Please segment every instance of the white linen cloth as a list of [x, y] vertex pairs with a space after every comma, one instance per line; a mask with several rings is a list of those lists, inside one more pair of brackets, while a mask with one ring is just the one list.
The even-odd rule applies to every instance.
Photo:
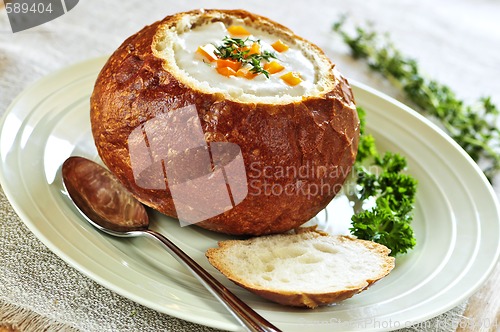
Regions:
[[[344, 75], [373, 87], [405, 102], [403, 96], [378, 75], [369, 71], [364, 63], [352, 60], [345, 45], [331, 31], [332, 24], [342, 13], [347, 13], [354, 24], [372, 21], [377, 32], [391, 32], [391, 38], [404, 53], [417, 59], [422, 69], [432, 77], [452, 87], [462, 99], [472, 102], [483, 96], [492, 96], [494, 104], [500, 104], [500, 2], [491, 0], [430, 0], [412, 1], [408, 0], [348, 1], [335, 0], [243, 1], [202, 0], [190, 1], [160, 0], [139, 1], [97, 0], [82, 0], [74, 9], [61, 17], [33, 29], [12, 34], [5, 11], [0, 9], [0, 116], [20, 92], [33, 82], [51, 72], [92, 57], [110, 54], [128, 37], [144, 26], [175, 12], [198, 8], [241, 8], [272, 18], [323, 48]], [[144, 308], [102, 287], [67, 265], [49, 250], [23, 225], [0, 190], [0, 321], [23, 325], [25, 331], [54, 330], [107, 331], [215, 331], [210, 328], [197, 325]], [[461, 318], [465, 303], [410, 331], [454, 331]], [[498, 186], [495, 191], [500, 195]]]

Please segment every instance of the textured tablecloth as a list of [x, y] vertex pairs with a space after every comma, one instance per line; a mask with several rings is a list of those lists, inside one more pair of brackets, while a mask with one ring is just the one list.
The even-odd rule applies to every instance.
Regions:
[[[496, 105], [500, 103], [500, 1], [489, 0], [425, 1], [391, 0], [369, 1], [312, 0], [302, 1], [214, 1], [210, 0], [198, 1], [152, 0], [146, 1], [82, 0], [76, 7], [64, 16], [38, 27], [15, 34], [11, 32], [5, 10], [0, 10], [0, 113], [3, 114], [14, 97], [36, 80], [53, 71], [86, 59], [111, 53], [124, 39], [144, 26], [171, 13], [196, 8], [242, 8], [270, 17], [289, 27], [297, 33], [321, 46], [347, 77], [367, 84], [403, 101], [402, 96], [386, 82], [347, 55], [347, 48], [331, 32], [331, 26], [341, 13], [348, 13], [353, 22], [362, 23], [370, 19], [377, 31], [390, 31], [395, 44], [405, 53], [415, 57], [429, 75], [449, 85], [465, 100], [472, 101], [481, 96], [491, 95]], [[26, 331], [57, 330], [71, 330], [70, 326], [82, 331], [213, 331], [213, 329], [189, 323], [145, 308], [107, 290], [68, 266], [36, 239], [15, 214], [0, 190], [0, 321], [22, 325]], [[465, 304], [461, 305], [429, 322], [426, 329], [417, 326], [411, 331], [453, 331], [461, 317]]]

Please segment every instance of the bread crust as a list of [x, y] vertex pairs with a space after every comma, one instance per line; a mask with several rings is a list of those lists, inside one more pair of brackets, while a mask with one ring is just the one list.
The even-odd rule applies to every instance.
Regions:
[[[177, 217], [168, 182], [166, 189], [145, 189], [135, 183], [127, 140], [132, 131], [153, 118], [189, 105], [195, 105], [207, 142], [232, 142], [240, 147], [246, 169], [249, 194], [242, 202], [226, 212], [197, 223], [201, 227], [222, 233], [242, 235], [258, 235], [284, 232], [299, 226], [313, 217], [326, 206], [340, 189], [351, 168], [357, 152], [359, 125], [352, 92], [346, 79], [335, 70], [333, 65], [319, 48], [309, 43], [312, 51], [330, 64], [328, 89], [317, 95], [304, 97], [300, 100], [281, 104], [277, 103], [240, 102], [223, 95], [206, 93], [195, 86], [186, 85], [182, 78], [167, 70], [169, 65], [152, 50], [156, 40], [163, 29], [174, 29], [184, 18], [192, 16], [209, 17], [216, 19], [242, 18], [249, 24], [263, 27], [284, 38], [303, 40], [288, 29], [266, 18], [240, 10], [205, 10], [175, 14], [148, 26], [127, 39], [111, 56], [98, 76], [91, 99], [91, 127], [98, 153], [105, 164], [134, 196], [144, 204], [172, 217]], [[304, 167], [324, 167], [325, 173], [305, 179], [298, 179], [293, 174], [271, 179], [260, 173], [251, 174], [250, 165], [291, 167], [297, 169]], [[292, 188], [292, 194], [265, 194], [262, 186], [265, 181], [267, 187]], [[312, 193], [310, 188], [323, 188], [329, 188], [328, 192]]]
[[[345, 289], [332, 292], [326, 292], [322, 291], [314, 292], [305, 292], [300, 290], [288, 291], [278, 290], [261, 287], [257, 287], [249, 283], [241, 276], [235, 275], [229, 266], [227, 266], [221, 258], [226, 248], [241, 243], [241, 240], [234, 240], [220, 241], [217, 248], [209, 248], [206, 252], [206, 257], [213, 266], [234, 283], [262, 297], [274, 302], [288, 306], [313, 308], [339, 302], [347, 299], [365, 290], [376, 282], [390, 273], [395, 265], [395, 258], [389, 256], [390, 250], [386, 247], [375, 242], [357, 239], [349, 236], [338, 236], [340, 242], [356, 241], [361, 244], [366, 248], [382, 258], [383, 263], [378, 274], [358, 284]], [[304, 231], [312, 237], [331, 236], [325, 233], [308, 229]], [[247, 243], [253, 241], [253, 239], [245, 240]]]

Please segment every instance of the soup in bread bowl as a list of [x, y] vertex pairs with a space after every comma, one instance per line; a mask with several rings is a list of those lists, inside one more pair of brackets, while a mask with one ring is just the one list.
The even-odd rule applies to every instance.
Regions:
[[138, 200], [154, 209], [188, 224], [193, 224], [213, 231], [238, 235], [259, 235], [285, 232], [304, 224], [326, 206], [338, 192], [349, 173], [356, 157], [359, 134], [359, 123], [351, 87], [320, 48], [300, 37], [287, 28], [267, 18], [241, 10], [196, 10], [169, 16], [144, 28], [129, 38], [112, 54], [97, 78], [91, 100], [91, 118], [92, 132], [99, 155], [104, 163]]

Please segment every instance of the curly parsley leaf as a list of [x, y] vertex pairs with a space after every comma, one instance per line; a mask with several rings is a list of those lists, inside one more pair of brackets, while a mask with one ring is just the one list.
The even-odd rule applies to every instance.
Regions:
[[358, 114], [360, 118], [360, 139], [357, 158], [354, 168], [356, 173], [357, 197], [362, 202], [374, 201], [374, 206], [356, 214], [352, 217], [352, 226], [349, 232], [359, 238], [374, 241], [382, 244], [391, 249], [391, 256], [406, 252], [414, 247], [416, 242], [411, 225], [417, 185], [417, 181], [411, 176], [405, 173], [407, 162], [405, 158], [397, 153], [387, 152], [381, 157], [377, 151], [374, 138], [365, 132], [365, 113], [363, 109], [358, 107]]
[[405, 253], [416, 245], [416, 241], [413, 235], [413, 231], [410, 224], [411, 219], [393, 212], [390, 208], [378, 205], [371, 210], [362, 212], [352, 217], [352, 229], [353, 234], [360, 238], [373, 241], [384, 245], [391, 249], [391, 255], [395, 255], [399, 253]]

